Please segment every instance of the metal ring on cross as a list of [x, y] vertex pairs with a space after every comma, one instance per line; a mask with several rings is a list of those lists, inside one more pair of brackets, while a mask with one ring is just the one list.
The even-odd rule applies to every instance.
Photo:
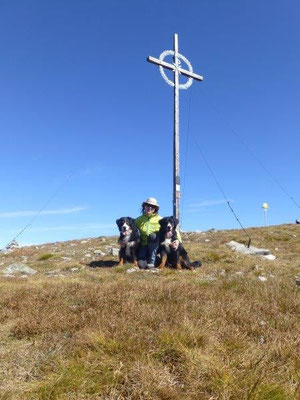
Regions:
[[[193, 73], [193, 69], [191, 64], [188, 59], [183, 56], [182, 54], [178, 53], [177, 52], [177, 56], [179, 60], [179, 65], [181, 60], [187, 64], [189, 72]], [[174, 82], [171, 81], [166, 75], [162, 66], [159, 66], [159, 69], [162, 76], [166, 83], [174, 87]], [[185, 84], [179, 84], [179, 89], [187, 89], [191, 86], [193, 82], [193, 78], [190, 77]], [[175, 54], [173, 50], [167, 50], [162, 53], [161, 54], [159, 58], [162, 62], [167, 55], [175, 56], [173, 55]], [[174, 69], [175, 71], [176, 67], [174, 64]]]

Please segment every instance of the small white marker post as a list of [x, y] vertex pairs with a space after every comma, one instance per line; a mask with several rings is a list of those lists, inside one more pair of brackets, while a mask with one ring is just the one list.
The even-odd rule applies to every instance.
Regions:
[[267, 225], [267, 211], [269, 207], [270, 206], [266, 203], [264, 203], [263, 202], [262, 207], [264, 211], [264, 218], [265, 228]]
[[[188, 89], [191, 85], [194, 79], [202, 82], [203, 77], [194, 73], [193, 72], [192, 66], [188, 60], [184, 56], [178, 52], [178, 35], [174, 33], [174, 45], [173, 50], [169, 50], [165, 51], [160, 55], [159, 59], [149, 56], [146, 60], [159, 66], [160, 72], [165, 81], [170, 85], [174, 87], [174, 146], [173, 144], [174, 152], [173, 183], [173, 216], [179, 219], [179, 210], [180, 188], [179, 161], [179, 89]], [[174, 72], [174, 81], [169, 80], [164, 71], [163, 67], [168, 69]], [[179, 84], [179, 74], [189, 77], [188, 81], [184, 84]], [[163, 61], [166, 56], [171, 55], [173, 56], [173, 64]], [[188, 66], [188, 70], [181, 68], [181, 60]]]

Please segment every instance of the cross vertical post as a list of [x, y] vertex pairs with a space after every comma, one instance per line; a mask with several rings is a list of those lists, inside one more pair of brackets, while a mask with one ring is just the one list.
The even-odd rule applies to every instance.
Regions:
[[179, 220], [180, 193], [180, 175], [179, 152], [179, 74], [178, 67], [179, 69], [178, 48], [178, 35], [174, 33], [174, 63], [175, 67], [174, 76], [174, 131], [173, 146], [174, 150], [173, 163], [173, 216]]
[[[180, 175], [179, 152], [179, 89], [188, 89], [191, 85], [194, 79], [202, 82], [203, 77], [193, 72], [193, 69], [190, 63], [178, 50], [178, 35], [174, 33], [173, 51], [169, 50], [165, 51], [161, 54], [159, 59], [149, 56], [146, 60], [159, 66], [160, 72], [165, 81], [170, 85], [174, 87], [174, 124], [173, 147], [173, 216], [179, 220], [180, 185]], [[165, 74], [163, 68], [166, 68], [170, 70], [174, 73], [174, 80], [171, 82]], [[188, 81], [184, 84], [179, 84], [179, 74], [189, 77]], [[164, 61], [164, 58], [168, 55], [173, 55], [173, 64]], [[181, 60], [188, 65], [188, 70], [181, 68]]]

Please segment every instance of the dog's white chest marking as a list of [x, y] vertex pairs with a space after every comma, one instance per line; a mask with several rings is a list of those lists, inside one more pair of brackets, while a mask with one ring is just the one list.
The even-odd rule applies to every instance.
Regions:
[[171, 242], [171, 238], [165, 238], [165, 240], [161, 243], [165, 246], [168, 246], [169, 247], [172, 241]]
[[165, 240], [161, 243], [165, 248], [168, 253], [169, 253], [171, 249], [170, 246], [172, 242], [171, 238], [165, 238]]

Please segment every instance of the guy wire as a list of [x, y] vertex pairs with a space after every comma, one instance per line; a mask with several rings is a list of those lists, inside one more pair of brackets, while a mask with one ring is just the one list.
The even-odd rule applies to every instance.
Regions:
[[253, 150], [249, 147], [245, 140], [239, 135], [235, 129], [233, 129], [221, 114], [218, 110], [217, 108], [211, 101], [207, 96], [206, 99], [208, 103], [209, 103], [212, 109], [214, 109], [215, 113], [222, 119], [224, 124], [227, 125], [228, 128], [240, 141], [249, 152], [251, 155], [257, 162], [260, 166], [269, 176], [278, 186], [287, 197], [299, 208], [300, 208], [300, 206], [298, 202], [291, 196], [281, 184], [274, 176], [263, 164], [258, 157], [254, 154]]
[[251, 241], [251, 237], [247, 230], [244, 227], [234, 211], [227, 197], [214, 173], [202, 151], [200, 146], [198, 142], [195, 137], [196, 136], [193, 136], [196, 144], [198, 147], [201, 155], [214, 180], [223, 196], [230, 210], [241, 227], [248, 239], [248, 248], [250, 247]]
[[55, 191], [46, 202], [37, 212], [19, 233], [10, 241], [8, 243], [6, 246], [7, 247], [21, 235], [34, 221], [48, 205], [57, 195], [71, 178], [74, 174], [74, 172], [69, 174], [68, 174], [66, 178], [63, 182]]

